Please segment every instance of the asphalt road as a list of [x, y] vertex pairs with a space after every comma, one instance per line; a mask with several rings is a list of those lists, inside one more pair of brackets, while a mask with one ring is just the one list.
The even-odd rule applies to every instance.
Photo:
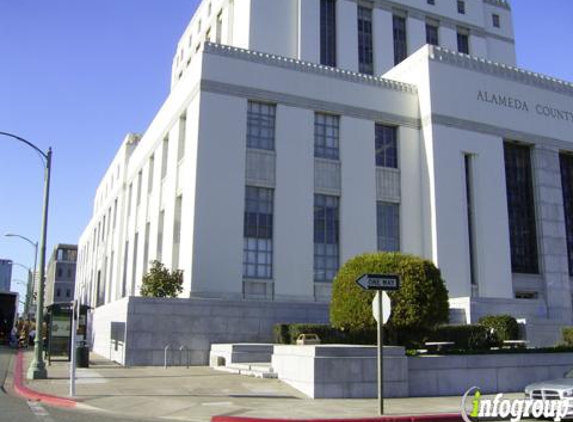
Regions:
[[[93, 412], [81, 410], [71, 410], [52, 407], [36, 402], [27, 401], [23, 399], [9, 395], [4, 388], [5, 383], [10, 364], [15, 355], [14, 351], [4, 346], [0, 346], [0, 422], [76, 422], [80, 420], [83, 422], [99, 422], [103, 421], [118, 422], [132, 422], [136, 421], [149, 422], [156, 422], [157, 420], [150, 419], [146, 420], [122, 417], [118, 418], [114, 416], [99, 412]], [[168, 420], [162, 419], [163, 422]]]

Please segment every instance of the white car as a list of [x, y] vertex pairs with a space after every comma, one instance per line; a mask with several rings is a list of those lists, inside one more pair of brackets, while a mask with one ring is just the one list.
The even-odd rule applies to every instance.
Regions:
[[567, 414], [568, 417], [573, 416], [573, 369], [564, 374], [563, 378], [534, 383], [526, 386], [525, 391], [526, 398], [534, 400], [550, 401], [557, 400], [569, 400], [569, 410]]

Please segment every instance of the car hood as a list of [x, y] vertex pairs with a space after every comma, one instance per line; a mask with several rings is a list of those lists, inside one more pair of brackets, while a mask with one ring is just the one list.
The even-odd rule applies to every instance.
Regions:
[[561, 378], [557, 379], [531, 384], [525, 387], [526, 391], [534, 390], [564, 390], [573, 389], [573, 378]]

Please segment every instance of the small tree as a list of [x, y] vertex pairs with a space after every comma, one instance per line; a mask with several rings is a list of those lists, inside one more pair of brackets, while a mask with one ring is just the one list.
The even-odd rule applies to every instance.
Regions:
[[389, 326], [400, 331], [419, 331], [431, 329], [440, 324], [448, 323], [449, 311], [448, 292], [439, 270], [432, 262], [415, 256], [398, 253], [379, 252], [381, 253], [367, 253], [356, 256], [345, 263], [340, 269], [333, 283], [332, 299], [330, 310], [330, 318], [333, 326], [344, 329], [355, 329], [374, 328], [376, 324], [372, 314], [371, 303], [375, 292], [365, 292], [354, 282], [358, 277], [366, 273], [396, 274], [400, 276], [401, 286], [398, 291], [389, 293], [392, 305], [391, 317], [389, 321]]
[[170, 298], [176, 298], [183, 290], [183, 272], [180, 270], [174, 270], [170, 272], [160, 261], [155, 260], [151, 264], [151, 269], [143, 276], [141, 289], [140, 292], [142, 296], [147, 297]]

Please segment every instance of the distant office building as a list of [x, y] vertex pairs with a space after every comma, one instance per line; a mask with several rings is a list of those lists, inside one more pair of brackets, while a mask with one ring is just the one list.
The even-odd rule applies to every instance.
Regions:
[[10, 260], [0, 259], [0, 291], [10, 291], [11, 286], [12, 268], [12, 261]]
[[57, 303], [66, 303], [72, 301], [74, 297], [74, 291], [77, 255], [77, 245], [63, 244], [57, 244], [55, 247], [49, 262], [46, 280], [45, 307]]

